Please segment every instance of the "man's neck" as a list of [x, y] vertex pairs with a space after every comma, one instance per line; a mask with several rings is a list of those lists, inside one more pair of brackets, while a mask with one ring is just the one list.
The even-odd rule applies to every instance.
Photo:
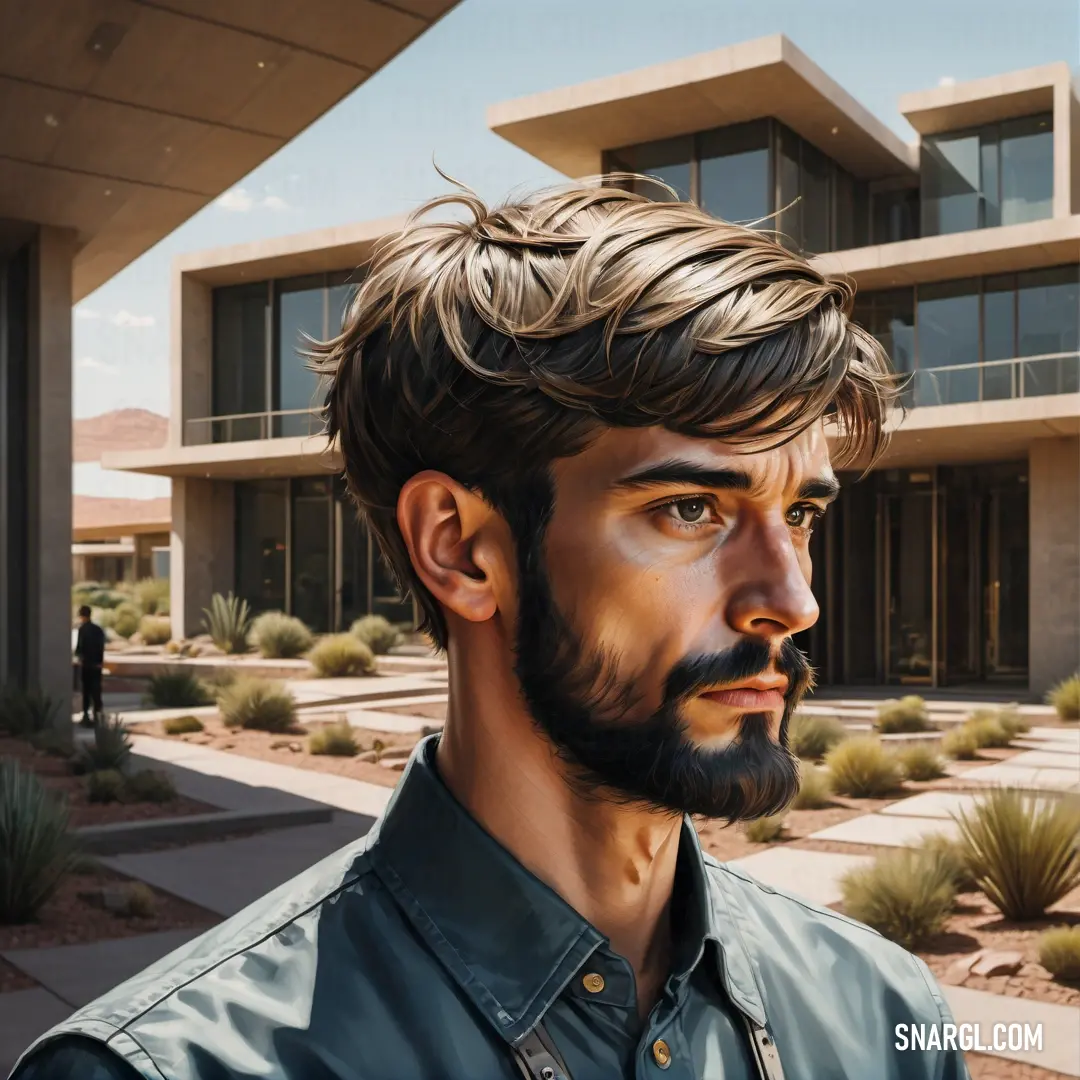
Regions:
[[630, 962], [637, 980], [639, 1009], [644, 1017], [656, 1001], [669, 974], [672, 937], [670, 907], [681, 829], [681, 819], [578, 796], [566, 781], [566, 768], [512, 695], [491, 692], [498, 677], [488, 671], [483, 694], [469, 693], [470, 680], [455, 680], [451, 664], [449, 715], [437, 755], [438, 771], [450, 790], [483, 828], [608, 939], [613, 950]]

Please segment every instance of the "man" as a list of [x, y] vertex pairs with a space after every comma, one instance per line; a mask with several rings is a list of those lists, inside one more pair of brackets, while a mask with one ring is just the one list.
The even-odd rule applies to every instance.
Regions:
[[[102, 693], [102, 676], [106, 639], [104, 630], [92, 621], [92, 609], [84, 604], [78, 611], [79, 623], [75, 652], [75, 656], [79, 660], [82, 692], [82, 715], [80, 723], [84, 726], [90, 726], [100, 721], [103, 714]], [[89, 713], [93, 708], [93, 720]]]
[[27, 1060], [17, 1078], [349, 1078], [353, 1080], [489, 1080], [624, 1077], [953, 1080], [967, 1075], [958, 1052], [896, 1052], [895, 1025], [945, 1023], [949, 1014], [925, 964], [867, 929], [703, 857], [687, 814], [741, 821], [780, 811], [798, 788], [797, 765], [786, 747], [788, 721], [811, 676], [790, 638], [816, 621], [808, 549], [811, 530], [837, 493], [826, 430], [844, 460], [872, 460], [893, 395], [886, 357], [871, 337], [850, 323], [851, 287], [828, 279], [761, 233], [717, 221], [696, 208], [600, 187], [571, 187], [491, 211], [469, 192], [433, 201], [465, 210], [465, 221], [413, 222], [377, 253], [335, 339], [316, 351], [330, 380], [329, 435], [339, 438], [349, 487], [394, 571], [421, 604], [427, 630], [448, 655], [451, 694], [444, 733], [419, 745], [383, 819], [361, 840], [60, 1025]]

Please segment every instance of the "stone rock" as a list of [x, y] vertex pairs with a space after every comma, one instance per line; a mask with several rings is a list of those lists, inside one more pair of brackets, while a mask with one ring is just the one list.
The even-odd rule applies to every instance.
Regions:
[[379, 763], [382, 767], [396, 771], [403, 771], [409, 759], [405, 758], [393, 759], [383, 757]]
[[1013, 951], [999, 951], [987, 950], [975, 965], [971, 968], [971, 973], [982, 977], [1007, 976], [1016, 974], [1024, 963], [1024, 959], [1021, 953]]
[[378, 755], [373, 749], [368, 751], [364, 751], [357, 754], [355, 760], [362, 762], [375, 763], [378, 761]]
[[1022, 978], [1031, 978], [1044, 980], [1048, 980], [1052, 978], [1051, 973], [1039, 963], [1031, 962], [1024, 964], [1019, 970], [1018, 975]]
[[302, 745], [298, 742], [291, 742], [288, 746], [289, 751], [293, 753], [301, 753], [303, 749]]
[[982, 949], [975, 952], [959, 958], [951, 964], [942, 977], [942, 982], [948, 985], [959, 986], [963, 984], [971, 972], [972, 967], [981, 960], [986, 950]]
[[105, 910], [115, 914], [126, 914], [130, 903], [130, 887], [126, 885], [117, 885], [103, 886], [100, 891], [100, 897], [101, 905]]

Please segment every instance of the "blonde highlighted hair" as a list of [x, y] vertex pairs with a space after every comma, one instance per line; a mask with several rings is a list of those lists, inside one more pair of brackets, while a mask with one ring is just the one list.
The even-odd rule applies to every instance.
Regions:
[[[445, 647], [446, 627], [440, 608], [415, 577], [396, 523], [396, 499], [404, 482], [424, 468], [440, 469], [481, 494], [514, 525], [522, 520], [521, 499], [551, 498], [549, 463], [578, 452], [605, 426], [662, 426], [681, 433], [716, 438], [753, 450], [780, 445], [823, 417], [837, 425], [840, 461], [872, 460], [884, 446], [884, 421], [896, 395], [887, 357], [876, 340], [849, 320], [854, 290], [846, 280], [828, 278], [762, 232], [717, 220], [690, 203], [660, 202], [602, 183], [578, 183], [492, 208], [466, 189], [430, 201], [379, 246], [345, 315], [340, 336], [313, 347], [314, 362], [328, 377], [327, 432], [340, 440], [348, 485], [398, 581], [415, 595], [424, 611], [426, 628]], [[449, 205], [465, 213], [459, 220], [429, 220], [430, 211]]]

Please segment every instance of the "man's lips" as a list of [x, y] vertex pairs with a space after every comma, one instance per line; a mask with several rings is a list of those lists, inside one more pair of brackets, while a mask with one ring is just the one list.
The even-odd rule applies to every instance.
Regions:
[[788, 687], [788, 680], [781, 675], [750, 680], [739, 685], [708, 692], [700, 695], [721, 705], [751, 711], [769, 711], [782, 710], [785, 705], [784, 695]]

